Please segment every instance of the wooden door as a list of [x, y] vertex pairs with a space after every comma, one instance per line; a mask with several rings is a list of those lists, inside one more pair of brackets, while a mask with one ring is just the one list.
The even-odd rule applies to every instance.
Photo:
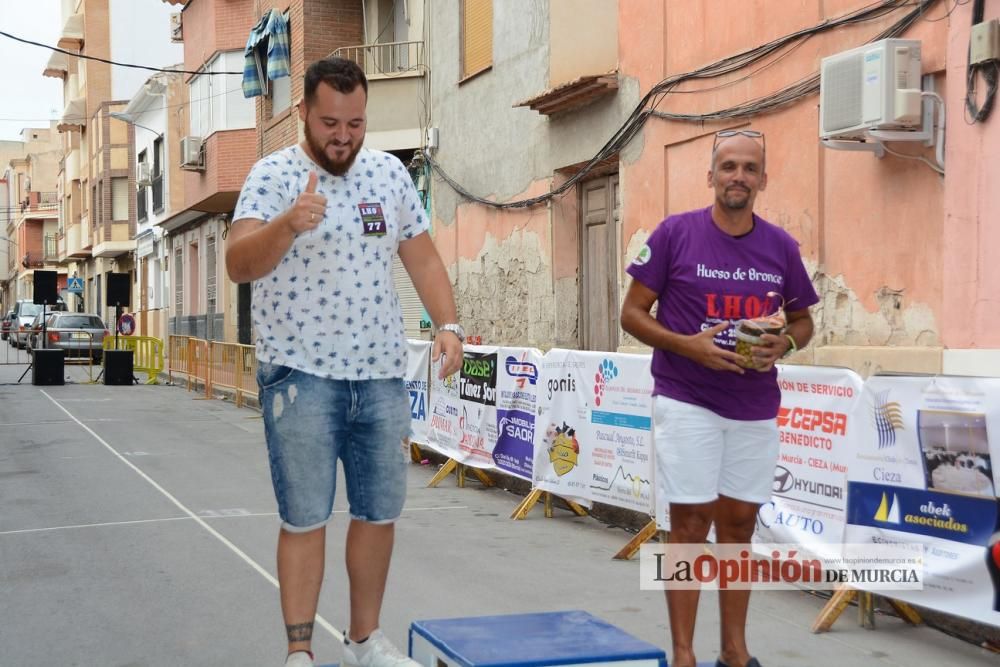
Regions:
[[619, 291], [620, 221], [619, 180], [616, 174], [585, 182], [581, 186], [581, 214], [580, 316], [581, 348], [589, 350], [616, 351], [619, 339]]

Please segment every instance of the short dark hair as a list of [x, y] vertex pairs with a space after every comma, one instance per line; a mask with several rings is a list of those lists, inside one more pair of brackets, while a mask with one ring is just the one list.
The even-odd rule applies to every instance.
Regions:
[[304, 79], [304, 98], [307, 104], [311, 104], [316, 96], [316, 91], [320, 83], [324, 82], [339, 92], [346, 94], [351, 93], [359, 84], [367, 95], [368, 91], [368, 82], [363, 70], [357, 63], [343, 58], [330, 56], [314, 62], [308, 67]]

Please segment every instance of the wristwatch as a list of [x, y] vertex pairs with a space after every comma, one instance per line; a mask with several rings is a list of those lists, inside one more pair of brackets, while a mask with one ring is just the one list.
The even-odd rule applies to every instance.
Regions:
[[461, 343], [465, 343], [465, 333], [463, 327], [457, 323], [447, 323], [449, 324], [444, 324], [438, 327], [438, 331], [445, 331], [453, 333], [458, 338]]

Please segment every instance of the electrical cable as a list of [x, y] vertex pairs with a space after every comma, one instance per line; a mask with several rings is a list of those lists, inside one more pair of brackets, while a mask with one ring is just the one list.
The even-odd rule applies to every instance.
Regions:
[[[196, 102], [200, 102], [235, 93], [241, 93], [243, 88], [237, 88], [198, 98], [190, 99], [186, 102], [149, 108], [145, 109], [142, 114], [149, 113], [155, 111], [165, 110], [187, 106]], [[44, 118], [0, 118], [0, 121], [13, 122], [49, 122], [72, 121], [82, 121], [86, 122], [87, 118], [80, 116], [68, 116], [66, 117], [54, 118], [50, 119]], [[44, 128], [32, 128], [35, 129], [46, 129]]]
[[464, 198], [497, 209], [514, 209], [534, 206], [564, 194], [604, 162], [618, 154], [638, 133], [650, 116], [680, 121], [695, 122], [736, 119], [766, 113], [785, 105], [793, 103], [819, 90], [819, 73], [813, 74], [774, 93], [725, 109], [703, 114], [678, 114], [656, 110], [660, 103], [681, 84], [691, 80], [714, 78], [737, 71], [780, 51], [788, 44], [847, 25], [859, 24], [879, 19], [906, 7], [916, 7], [899, 20], [870, 40], [875, 41], [900, 35], [923, 16], [924, 12], [940, 0], [919, 0], [915, 3], [908, 0], [882, 0], [844, 15], [789, 34], [743, 52], [725, 58], [695, 70], [669, 77], [656, 84], [645, 94], [626, 120], [590, 161], [558, 187], [542, 195], [521, 200], [502, 202], [491, 201], [471, 193], [451, 177], [426, 149], [422, 150], [423, 157], [441, 179]]
[[0, 31], [0, 35], [9, 39], [23, 43], [47, 49], [77, 58], [95, 61], [117, 66], [136, 69], [140, 69], [157, 72], [174, 72], [183, 74], [202, 75], [243, 75], [243, 71], [237, 72], [226, 72], [198, 71], [182, 70], [154, 67], [150, 66], [119, 62], [90, 55], [77, 53], [57, 47], [18, 37], [4, 31]]
[[[988, 118], [991, 113], [1000, 77], [1000, 64], [995, 60], [975, 64], [971, 64], [971, 41], [970, 39], [969, 54], [969, 60], [966, 73], [967, 87], [965, 103], [967, 114], [972, 123], [983, 122]], [[984, 0], [974, 0], [972, 15], [972, 26], [983, 22], [984, 14]], [[977, 96], [977, 74], [981, 74], [987, 86], [986, 93], [982, 105], [978, 105]]]
[[903, 153], [898, 152], [890, 148], [883, 143], [882, 147], [885, 151], [885, 152], [900, 158], [914, 160], [923, 162], [939, 174], [944, 175], [944, 169], [940, 167], [930, 160], [923, 156]]

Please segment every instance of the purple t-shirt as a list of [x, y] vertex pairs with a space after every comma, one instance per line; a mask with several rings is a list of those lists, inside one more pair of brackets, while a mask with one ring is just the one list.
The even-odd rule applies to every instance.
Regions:
[[[738, 239], [725, 233], [712, 222], [711, 207], [668, 217], [654, 231], [627, 271], [633, 278], [658, 294], [657, 320], [668, 329], [679, 334], [690, 335], [725, 321], [733, 322], [772, 313], [782, 304], [780, 299], [767, 297], [768, 291], [782, 294], [789, 310], [801, 310], [819, 301], [803, 264], [797, 242], [784, 230], [754, 215], [754, 229]], [[709, 369], [683, 356], [657, 348], [652, 355], [653, 394], [701, 406], [729, 419], [762, 420], [776, 417], [780, 403], [776, 368], [763, 373], [749, 368], [744, 374]], [[736, 339], [731, 328], [716, 335], [715, 345], [735, 351]]]

